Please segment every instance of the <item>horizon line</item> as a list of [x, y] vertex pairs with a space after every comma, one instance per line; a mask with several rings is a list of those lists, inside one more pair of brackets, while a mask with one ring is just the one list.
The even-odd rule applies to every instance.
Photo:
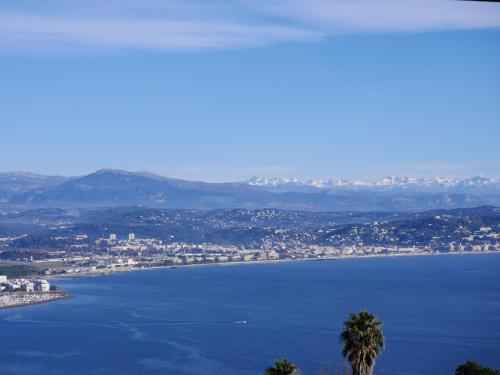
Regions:
[[253, 180], [289, 180], [301, 183], [306, 183], [311, 181], [334, 182], [343, 182], [343, 181], [368, 183], [375, 182], [388, 178], [401, 179], [431, 180], [435, 179], [452, 180], [469, 180], [475, 178], [483, 178], [493, 180], [500, 180], [500, 177], [491, 176], [487, 176], [481, 173], [475, 174], [449, 177], [445, 177], [441, 175], [424, 176], [420, 176], [413, 174], [382, 174], [377, 178], [311, 178], [299, 178], [288, 176], [283, 176], [265, 177], [254, 175], [242, 180], [207, 181], [200, 179], [192, 179], [172, 176], [146, 170], [131, 170], [116, 168], [100, 168], [87, 173], [72, 175], [34, 172], [23, 170], [0, 171], [0, 176], [7, 175], [19, 175], [43, 177], [76, 179], [99, 173], [111, 172], [124, 173], [138, 175], [148, 175], [176, 180], [180, 180], [194, 182], [215, 183], [249, 183]]

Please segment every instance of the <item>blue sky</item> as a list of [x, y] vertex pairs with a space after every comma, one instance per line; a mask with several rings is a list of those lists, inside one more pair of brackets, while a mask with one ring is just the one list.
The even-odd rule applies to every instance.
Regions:
[[388, 174], [416, 176], [468, 176], [480, 174], [500, 178], [500, 5], [431, 0], [357, 1], [338, 0], [198, 1], [122, 0], [99, 1], [3, 1], [0, 5], [0, 158], [2, 171], [20, 170], [51, 174], [78, 175], [102, 168], [152, 171], [174, 177], [212, 181], [243, 180], [253, 175], [273, 177], [373, 179]]

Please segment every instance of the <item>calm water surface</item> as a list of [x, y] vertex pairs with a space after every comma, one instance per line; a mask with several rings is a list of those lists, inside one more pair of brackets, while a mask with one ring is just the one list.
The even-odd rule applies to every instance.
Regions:
[[365, 309], [374, 312], [384, 321], [387, 346], [377, 365], [377, 374], [452, 375], [457, 365], [469, 359], [474, 359], [487, 365], [500, 368], [500, 255], [470, 255], [460, 256], [408, 257], [189, 268], [133, 272], [94, 278], [82, 278], [60, 282], [59, 285], [70, 290], [74, 298], [48, 304], [0, 311], [0, 374], [180, 374], [258, 374], [276, 358], [284, 356], [300, 364], [304, 374], [317, 374], [319, 367], [344, 363], [340, 355], [339, 333], [347, 312]]

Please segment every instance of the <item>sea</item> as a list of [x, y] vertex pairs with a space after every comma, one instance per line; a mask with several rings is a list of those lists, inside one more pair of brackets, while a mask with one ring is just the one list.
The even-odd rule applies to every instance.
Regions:
[[456, 367], [467, 360], [475, 360], [487, 366], [500, 368], [500, 254], [393, 257], [191, 267], [135, 271], [96, 277], [81, 277], [57, 281], [57, 285], [71, 292], [71, 298], [50, 303], [0, 311], [0, 375], [106, 374], [253, 375], [260, 374], [277, 359], [284, 357], [297, 364], [304, 375], [321, 373], [326, 369], [333, 375], [347, 365], [341, 354], [340, 331], [349, 313], [364, 309], [377, 315], [383, 322], [386, 345], [377, 362], [375, 374], [453, 375]]

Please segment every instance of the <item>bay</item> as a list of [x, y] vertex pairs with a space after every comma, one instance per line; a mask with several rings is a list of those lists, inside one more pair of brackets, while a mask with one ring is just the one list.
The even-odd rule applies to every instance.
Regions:
[[129, 272], [98, 277], [85, 277], [59, 281], [58, 285], [70, 291], [72, 298], [47, 304], [0, 311], [0, 336], [3, 344], [0, 353], [0, 374], [184, 374], [259, 374], [277, 358], [285, 357], [299, 364], [303, 374], [317, 374], [322, 366], [345, 365], [338, 337], [348, 312], [365, 309], [378, 315], [383, 322], [387, 345], [376, 366], [376, 374], [451, 375], [459, 364], [471, 359], [500, 369], [500, 254], [485, 255], [390, 257], [359, 259], [197, 267]]

